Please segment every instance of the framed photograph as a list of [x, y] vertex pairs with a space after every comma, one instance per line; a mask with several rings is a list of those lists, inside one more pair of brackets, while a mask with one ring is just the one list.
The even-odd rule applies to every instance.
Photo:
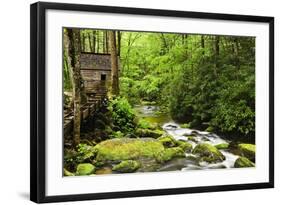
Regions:
[[274, 188], [274, 17], [222, 14], [165, 10], [40, 2], [31, 5], [31, 128], [31, 144], [30, 199], [36, 203], [176, 194], [267, 188]]

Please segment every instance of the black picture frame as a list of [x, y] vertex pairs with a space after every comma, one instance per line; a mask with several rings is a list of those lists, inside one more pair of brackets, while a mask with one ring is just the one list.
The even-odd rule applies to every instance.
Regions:
[[[90, 5], [75, 4], [55, 3], [39, 2], [31, 5], [30, 10], [30, 61], [31, 65], [30, 70], [30, 145], [30, 199], [35, 202], [39, 203], [84, 200], [103, 199], [129, 197], [151, 196], [156, 195], [183, 194], [189, 193], [223, 191], [268, 188], [274, 188], [274, 18], [262, 16], [236, 15], [212, 13], [193, 12], [136, 8], [117, 7]], [[142, 15], [174, 17], [202, 19], [206, 19], [255, 22], [269, 23], [269, 109], [269, 181], [261, 183], [239, 184], [222, 185], [218, 186], [209, 186], [186, 188], [178, 188], [151, 190], [135, 190], [123, 192], [118, 192], [96, 193], [67, 195], [51, 196], [46, 196], [45, 187], [46, 168], [45, 161], [46, 155], [45, 151], [46, 131], [45, 123], [46, 109], [46, 92], [45, 94], [46, 84], [45, 78], [46, 70], [45, 65], [46, 61], [45, 57], [46, 19], [46, 9], [60, 10], [111, 13], [117, 13], [135, 15]]]

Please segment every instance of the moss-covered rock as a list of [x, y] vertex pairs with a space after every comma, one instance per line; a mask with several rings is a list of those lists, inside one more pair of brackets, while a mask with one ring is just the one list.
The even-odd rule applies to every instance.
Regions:
[[188, 142], [182, 141], [177, 141], [176, 143], [178, 147], [182, 148], [183, 151], [187, 152], [191, 152], [193, 147], [191, 146], [193, 145]]
[[144, 138], [145, 137], [154, 138], [154, 139], [158, 138], [164, 134], [165, 132], [161, 130], [156, 130], [144, 129], [140, 129], [140, 128], [136, 130], [135, 134], [140, 137]]
[[157, 140], [150, 138], [142, 138], [138, 139], [128, 138], [122, 138], [118, 139], [113, 139], [104, 141], [96, 145], [95, 148], [97, 154], [95, 159], [99, 162], [100, 161], [111, 161], [134, 160], [142, 158], [152, 158], [156, 159], [156, 158], [164, 149], [164, 145], [163, 147], [162, 143]]
[[229, 147], [229, 143], [223, 143], [215, 145], [216, 148], [219, 149], [228, 149]]
[[71, 172], [64, 168], [64, 176], [75, 176], [75, 174]]
[[240, 151], [242, 156], [247, 158], [252, 161], [255, 162], [255, 149], [256, 149], [254, 144], [239, 144], [238, 147], [239, 151]]
[[201, 143], [203, 144], [199, 144], [193, 149], [192, 153], [198, 155], [200, 157], [200, 161], [205, 161], [209, 163], [215, 163], [220, 162], [224, 160], [225, 160], [225, 156], [215, 147], [207, 143]]
[[138, 169], [140, 168], [140, 163], [138, 161], [132, 160], [125, 160], [118, 164], [114, 166], [113, 166], [112, 170], [115, 171], [123, 173], [129, 173], [134, 172]]
[[235, 168], [239, 168], [250, 167], [254, 167], [255, 165], [255, 164], [245, 157], [240, 157], [235, 161], [234, 166]]
[[177, 145], [177, 141], [171, 136], [167, 135], [163, 136], [162, 136], [159, 138], [156, 139], [161, 142], [164, 146], [165, 147], [173, 147]]
[[185, 153], [182, 148], [178, 147], [174, 147], [172, 148], [167, 148], [160, 153], [157, 157], [157, 161], [161, 163], [168, 161], [174, 158], [181, 158], [185, 157]]
[[88, 175], [93, 174], [95, 170], [95, 166], [89, 163], [81, 163], [83, 164], [78, 164], [76, 171], [76, 175]]

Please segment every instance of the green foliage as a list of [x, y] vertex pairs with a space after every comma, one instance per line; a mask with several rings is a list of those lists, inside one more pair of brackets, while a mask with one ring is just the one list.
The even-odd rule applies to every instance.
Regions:
[[135, 124], [135, 114], [133, 109], [129, 103], [125, 98], [119, 97], [110, 101], [109, 108], [110, 111], [112, 115], [112, 120], [114, 125], [119, 127], [121, 132], [125, 133], [132, 132], [136, 125]]
[[124, 134], [120, 131], [113, 131], [110, 136], [112, 137], [110, 138], [120, 138], [124, 137]]
[[137, 127], [143, 129], [151, 129], [153, 130], [157, 128], [157, 124], [155, 123], [150, 122], [145, 119], [142, 118], [138, 120]]
[[75, 157], [75, 161], [78, 162], [83, 162], [91, 160], [95, 155], [96, 150], [95, 150], [93, 146], [90, 146], [86, 144], [79, 144], [78, 147], [77, 151], [78, 151], [77, 155]]

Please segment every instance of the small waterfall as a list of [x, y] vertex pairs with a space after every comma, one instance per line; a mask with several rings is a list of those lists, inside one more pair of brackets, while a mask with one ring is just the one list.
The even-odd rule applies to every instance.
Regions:
[[[178, 124], [173, 121], [166, 123], [162, 126], [163, 130], [165, 130], [167, 134], [173, 137], [175, 138], [173, 139], [187, 141], [193, 145], [193, 149], [197, 144], [204, 143], [208, 143], [214, 146], [223, 143], [228, 143], [228, 142], [217, 135], [213, 133], [191, 129], [185, 128], [181, 128]], [[223, 155], [225, 156], [225, 160], [223, 162], [217, 163], [212, 163], [212, 164], [205, 162], [200, 162], [199, 165], [194, 163], [189, 160], [184, 161], [186, 162], [185, 166], [181, 170], [207, 169], [228, 168], [233, 168], [234, 166], [235, 161], [238, 157], [239, 156], [233, 154], [227, 150], [220, 150]], [[191, 154], [187, 154], [187, 156], [194, 156]], [[189, 139], [188, 136], [192, 136], [192, 139]]]
[[[169, 116], [164, 114], [160, 115], [155, 113], [160, 109], [156, 106], [152, 105], [141, 105], [135, 107], [139, 117], [147, 120], [154, 123], [157, 123], [162, 126], [163, 130], [169, 135], [173, 137], [176, 140], [188, 141], [194, 148], [197, 144], [204, 143], [208, 143], [214, 146], [220, 144], [225, 143], [229, 143], [229, 141], [223, 139], [219, 136], [213, 133], [193, 129], [185, 128], [181, 128], [180, 125], [173, 121]], [[193, 160], [196, 156], [190, 153], [186, 153], [186, 158], [182, 159], [178, 159], [172, 160], [168, 162], [157, 171], [185, 170], [195, 170], [202, 169], [200, 170], [210, 169], [229, 168], [233, 168], [235, 161], [239, 156], [233, 154], [227, 150], [219, 150], [225, 156], [225, 160], [223, 162], [215, 163], [201, 162], [199, 163]]]

